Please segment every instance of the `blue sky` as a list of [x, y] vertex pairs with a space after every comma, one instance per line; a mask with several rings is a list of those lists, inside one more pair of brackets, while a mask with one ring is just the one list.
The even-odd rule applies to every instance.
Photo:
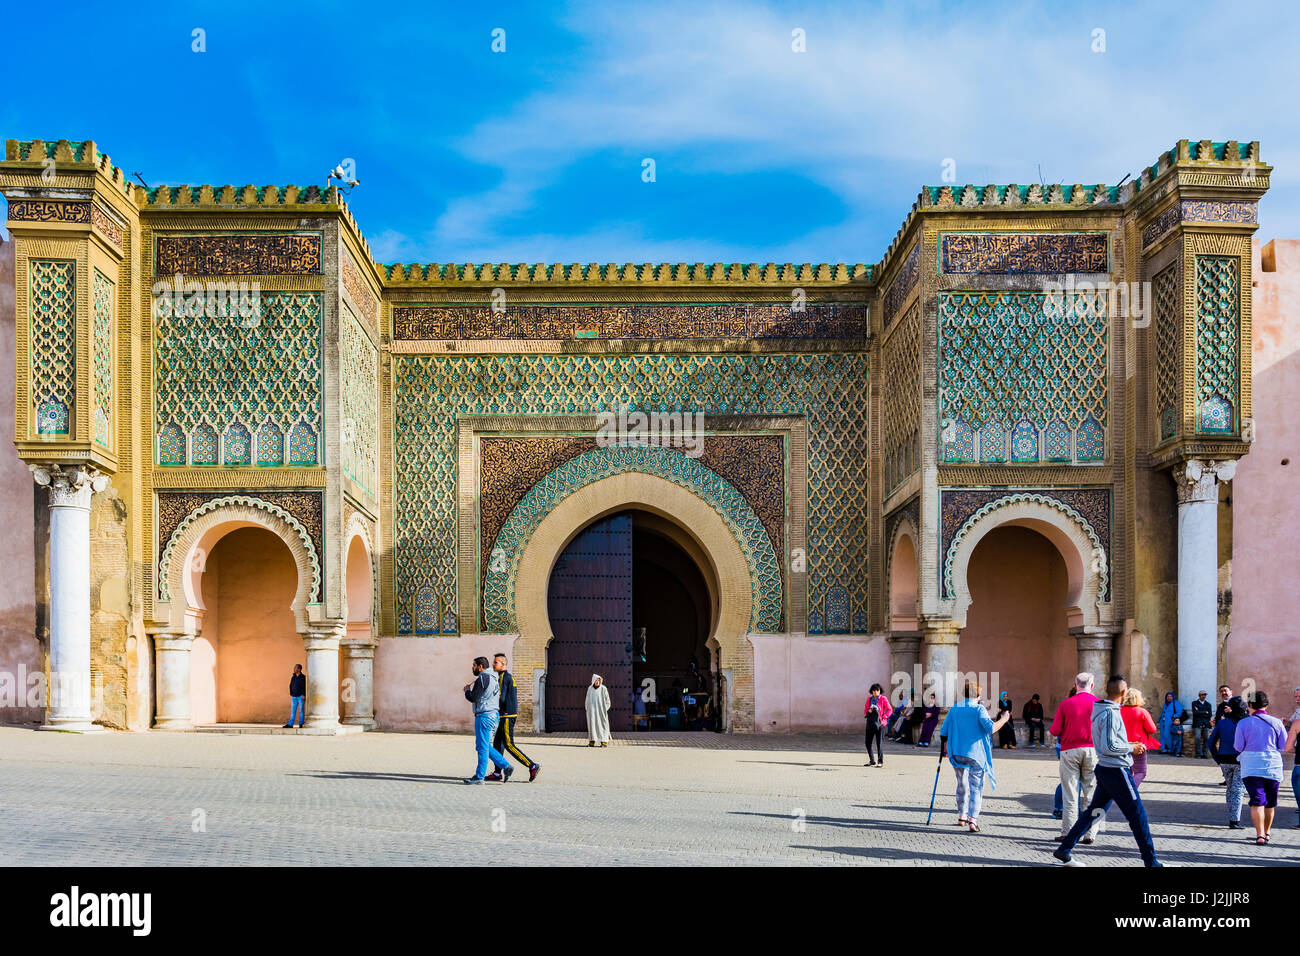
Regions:
[[[1300, 236], [1300, 152], [1294, 101], [1300, 50], [1300, 3], [1257, 3], [1247, 17], [1204, 3], [891, 4], [663, 3], [531, 4], [222, 3], [12, 4], [5, 14], [5, 92], [0, 98], [0, 138], [93, 139], [125, 170], [151, 183], [321, 183], [334, 163], [352, 157], [361, 184], [348, 199], [378, 260], [406, 262], [879, 261], [923, 184], [940, 182], [944, 160], [954, 159], [959, 183], [1054, 182], [1113, 183], [1147, 164], [1179, 138], [1261, 140], [1263, 160], [1277, 167], [1261, 209], [1260, 239]], [[206, 53], [191, 51], [193, 29], [206, 30]], [[505, 29], [505, 53], [490, 49], [496, 28]], [[805, 31], [806, 53], [791, 50], [795, 29]], [[655, 161], [655, 182], [642, 182], [646, 158]], [[1105, 30], [1105, 52], [1092, 52], [1097, 28]]]

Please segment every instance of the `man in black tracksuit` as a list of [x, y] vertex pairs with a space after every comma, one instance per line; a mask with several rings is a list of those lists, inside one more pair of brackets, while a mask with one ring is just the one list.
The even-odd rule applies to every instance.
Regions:
[[[499, 678], [500, 690], [499, 720], [493, 745], [495, 749], [509, 756], [529, 769], [529, 782], [534, 781], [541, 768], [539, 764], [532, 761], [516, 746], [514, 738], [514, 728], [518, 713], [517, 698], [517, 688], [513, 677], [507, 669], [507, 656], [498, 652], [493, 659], [493, 668]], [[489, 780], [500, 779], [500, 772], [487, 776]]]

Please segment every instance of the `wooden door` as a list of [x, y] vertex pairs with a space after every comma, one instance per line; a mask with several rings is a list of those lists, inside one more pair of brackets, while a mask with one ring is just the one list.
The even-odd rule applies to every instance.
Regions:
[[623, 512], [603, 518], [586, 528], [569, 544], [554, 566], [548, 588], [548, 610], [553, 637], [548, 649], [546, 679], [546, 731], [586, 731], [585, 698], [593, 674], [601, 675], [611, 697], [610, 726], [612, 731], [630, 731], [632, 711], [632, 646], [633, 524], [631, 512]]

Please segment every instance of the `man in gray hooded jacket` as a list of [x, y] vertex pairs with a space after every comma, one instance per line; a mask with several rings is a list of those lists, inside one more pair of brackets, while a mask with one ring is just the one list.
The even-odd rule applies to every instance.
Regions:
[[1132, 778], [1132, 756], [1145, 750], [1143, 743], [1129, 743], [1120, 712], [1120, 704], [1128, 688], [1124, 676], [1113, 675], [1106, 684], [1106, 698], [1095, 702], [1092, 712], [1092, 738], [1098, 757], [1096, 771], [1096, 786], [1092, 800], [1053, 854], [1060, 863], [1069, 866], [1084, 865], [1071, 857], [1071, 851], [1096, 818], [1104, 816], [1112, 802], [1116, 803], [1128, 821], [1146, 866], [1153, 867], [1163, 865], [1157, 860], [1144, 806]]

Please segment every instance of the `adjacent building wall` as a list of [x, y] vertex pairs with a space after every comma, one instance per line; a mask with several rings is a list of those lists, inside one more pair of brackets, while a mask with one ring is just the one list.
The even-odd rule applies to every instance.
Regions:
[[1275, 701], [1274, 712], [1286, 717], [1292, 710], [1292, 692], [1300, 683], [1300, 589], [1297, 585], [1297, 504], [1300, 500], [1300, 240], [1276, 239], [1264, 246], [1254, 243], [1254, 403], [1255, 441], [1250, 454], [1240, 461], [1231, 491], [1234, 522], [1231, 595], [1232, 629], [1226, 640], [1226, 678], [1234, 689], [1251, 680]]

